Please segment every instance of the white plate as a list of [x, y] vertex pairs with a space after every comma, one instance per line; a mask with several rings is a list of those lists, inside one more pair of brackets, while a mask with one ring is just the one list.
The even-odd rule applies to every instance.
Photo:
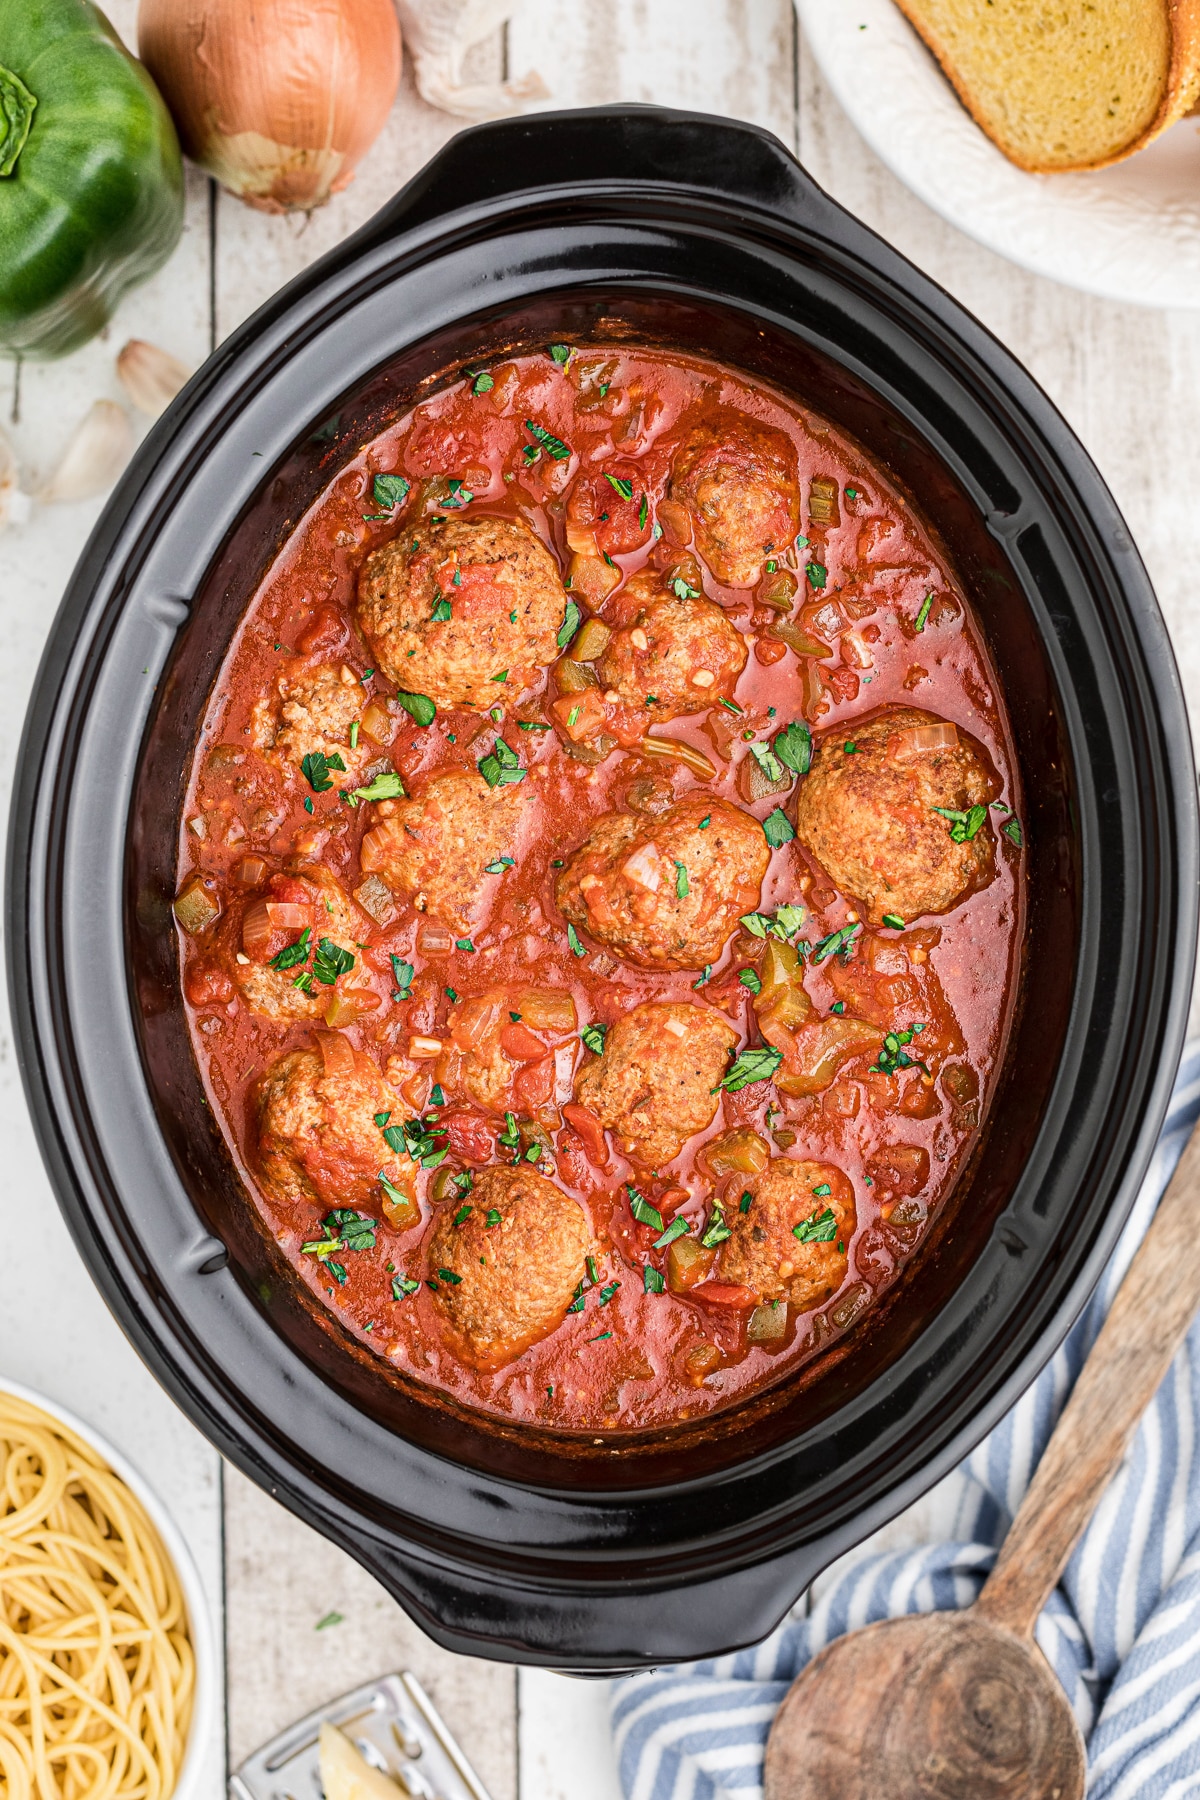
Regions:
[[1013, 166], [970, 118], [930, 53], [891, 0], [795, 0], [810, 50], [844, 110], [879, 158], [927, 205], [984, 245], [1036, 272], [1103, 297], [1161, 307], [1200, 307], [1200, 119], [1183, 119], [1145, 150], [1108, 170], [1033, 176]]
[[195, 1692], [187, 1745], [178, 1779], [169, 1800], [194, 1800], [212, 1735], [218, 1728], [216, 1675], [218, 1666], [216, 1640], [200, 1575], [179, 1529], [145, 1479], [118, 1450], [85, 1421], [39, 1393], [15, 1381], [0, 1378], [0, 1390], [32, 1404], [85, 1440], [140, 1499], [180, 1580], [188, 1615], [189, 1633], [195, 1657]]

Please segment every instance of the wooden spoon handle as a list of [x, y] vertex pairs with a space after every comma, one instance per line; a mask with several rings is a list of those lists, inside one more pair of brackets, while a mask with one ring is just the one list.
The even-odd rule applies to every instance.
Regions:
[[1134, 1258], [1035, 1473], [976, 1607], [994, 1622], [1022, 1636], [1031, 1636], [1037, 1619], [1109, 1481], [1119, 1467], [1137, 1425], [1166, 1372], [1200, 1304], [1200, 1128], [1191, 1137], [1149, 1229]]

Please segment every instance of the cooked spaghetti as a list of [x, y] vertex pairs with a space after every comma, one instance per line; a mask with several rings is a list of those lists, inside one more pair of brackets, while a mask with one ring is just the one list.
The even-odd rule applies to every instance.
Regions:
[[167, 1800], [174, 1789], [185, 1749], [193, 1700], [194, 1662], [180, 1580], [139, 1500], [88, 1444], [60, 1423], [22, 1399], [0, 1392], [0, 1791], [6, 1800]]

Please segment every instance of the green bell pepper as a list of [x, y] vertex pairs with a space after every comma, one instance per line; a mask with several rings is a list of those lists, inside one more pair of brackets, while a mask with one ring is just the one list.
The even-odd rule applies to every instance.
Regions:
[[172, 252], [182, 231], [184, 187], [181, 153], [172, 120], [148, 72], [123, 47], [104, 15], [88, 0], [0, 0], [0, 354], [49, 358], [70, 352], [104, 328], [125, 291], [157, 270]]

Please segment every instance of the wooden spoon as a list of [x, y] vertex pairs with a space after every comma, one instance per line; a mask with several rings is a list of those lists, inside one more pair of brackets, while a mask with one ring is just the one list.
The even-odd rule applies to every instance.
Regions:
[[886, 1620], [834, 1641], [806, 1667], [786, 1695], [768, 1740], [764, 1774], [765, 1800], [1043, 1800], [1082, 1800], [1086, 1750], [1064, 1692], [1032, 1639], [1035, 1624], [1200, 1305], [1200, 1129], [1192, 1136], [1062, 1414], [978, 1602], [966, 1610]]

